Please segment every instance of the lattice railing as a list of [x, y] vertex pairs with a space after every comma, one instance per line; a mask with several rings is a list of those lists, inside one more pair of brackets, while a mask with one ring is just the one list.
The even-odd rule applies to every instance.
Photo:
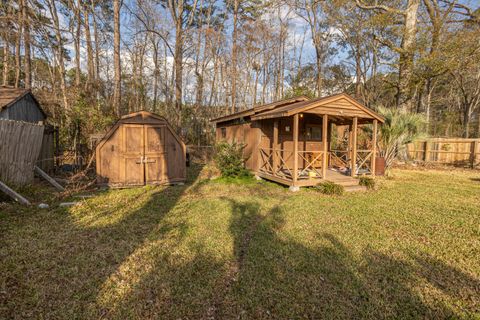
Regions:
[[[260, 148], [260, 161], [259, 172], [287, 179], [293, 179], [294, 173], [293, 164], [289, 164], [294, 162], [293, 158], [294, 152], [290, 150], [266, 148]], [[315, 178], [322, 178], [322, 172], [321, 168], [323, 160], [323, 151], [298, 151], [297, 153], [299, 166], [297, 173], [297, 179], [303, 179], [312, 178], [312, 173]]]
[[372, 169], [373, 155], [373, 151], [371, 150], [357, 150], [356, 172], [356, 174], [371, 174], [372, 172], [371, 167]]
[[351, 160], [349, 155], [349, 151], [345, 150], [331, 150], [330, 155], [330, 163], [332, 166], [350, 168], [350, 162]]
[[304, 176], [311, 172], [315, 174], [317, 178], [321, 178], [323, 176], [322, 171], [323, 155], [323, 151], [298, 151], [299, 160], [303, 160], [303, 164], [302, 169], [298, 171], [298, 179], [307, 178]]
[[260, 164], [259, 171], [268, 174], [276, 176], [283, 178], [292, 179], [293, 175], [293, 168], [287, 165], [288, 161], [293, 157], [293, 151], [286, 150], [280, 149], [264, 148], [260, 148]]

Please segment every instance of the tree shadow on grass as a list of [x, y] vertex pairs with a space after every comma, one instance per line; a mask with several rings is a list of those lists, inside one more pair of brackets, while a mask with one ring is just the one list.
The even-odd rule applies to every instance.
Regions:
[[[128, 192], [124, 199], [113, 198], [117, 203], [104, 205], [94, 202], [85, 202], [80, 213], [72, 214], [72, 209], [37, 210], [29, 212], [20, 217], [11, 217], [2, 228], [2, 236], [5, 244], [1, 250], [2, 260], [2, 274], [0, 281], [2, 292], [0, 296], [0, 318], [96, 318], [109, 315], [110, 309], [104, 302], [113, 301], [108, 295], [124, 290], [128, 293], [129, 288], [122, 286], [121, 276], [135, 277], [137, 272], [142, 272], [142, 266], [135, 265], [139, 270], [127, 271], [119, 275], [119, 270], [127, 259], [133, 259], [149, 242], [180, 241], [188, 231], [189, 225], [180, 219], [169, 219], [169, 214], [185, 192], [196, 179], [202, 166], [196, 166], [189, 170], [188, 183], [182, 186], [162, 187], [149, 187], [112, 192]], [[136, 201], [140, 203], [133, 212], [120, 212], [130, 205], [134, 205]], [[112, 292], [104, 292], [108, 289], [108, 283], [120, 283]], [[99, 212], [93, 216], [89, 214], [89, 210]], [[117, 215], [113, 222], [107, 218]], [[98, 297], [106, 294], [102, 302]], [[108, 193], [101, 196], [108, 198]]]
[[[227, 284], [219, 291], [222, 297], [221, 303], [217, 303], [216, 318], [220, 319], [233, 318], [289, 318], [385, 319], [451, 318], [472, 317], [477, 310], [479, 289], [478, 280], [431, 257], [417, 256], [411, 262], [368, 249], [359, 257], [352, 254], [349, 249], [332, 234], [319, 234], [322, 245], [309, 246], [290, 239], [282, 233], [285, 213], [280, 206], [275, 206], [267, 213], [260, 212], [258, 203], [252, 202], [240, 202], [230, 199], [232, 214], [230, 229], [234, 238], [235, 266], [235, 273], [228, 274]], [[419, 281], [435, 287], [445, 295], [464, 304], [464, 308], [453, 307], [445, 303], [426, 299], [418, 289]]]
[[[74, 220], [66, 211], [57, 216], [31, 217], [40, 226], [18, 228], [17, 243], [9, 242], [8, 250], [2, 250], [3, 266], [7, 267], [8, 275], [2, 285], [1, 315], [5, 318], [104, 318], [130, 319], [134, 318], [187, 319], [293, 319], [298, 318], [325, 319], [401, 319], [474, 317], [478, 310], [479, 284], [477, 279], [430, 256], [414, 254], [409, 260], [370, 249], [356, 254], [333, 234], [319, 232], [313, 244], [287, 232], [286, 215], [296, 214], [284, 210], [280, 200], [269, 207], [248, 197], [244, 200], [234, 196], [217, 199], [227, 206], [230, 218], [226, 227], [231, 239], [222, 245], [228, 254], [216, 249], [210, 238], [203, 235], [196, 237], [188, 219], [190, 202], [179, 200], [190, 185], [162, 189], [143, 202], [140, 195], [131, 201], [141, 201], [138, 209], [109, 224], [100, 225], [81, 219]], [[26, 248], [19, 257], [18, 248]], [[56, 218], [50, 222], [41, 218]], [[212, 235], [219, 230], [211, 229]]]

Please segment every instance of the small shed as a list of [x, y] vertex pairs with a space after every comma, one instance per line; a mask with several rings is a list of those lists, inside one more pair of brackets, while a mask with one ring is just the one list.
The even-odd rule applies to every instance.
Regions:
[[140, 111], [122, 117], [107, 133], [96, 148], [96, 167], [98, 184], [113, 187], [138, 186], [148, 184], [170, 184], [181, 183], [186, 180], [186, 149], [185, 145], [169, 124], [166, 119], [158, 115], [144, 111]]
[[10, 120], [38, 124], [44, 126], [42, 144], [36, 165], [46, 172], [51, 172], [54, 170], [55, 160], [55, 139], [58, 138], [58, 128], [46, 124], [47, 116], [40, 104], [33, 94], [29, 89], [0, 86], [0, 120]]
[[43, 124], [47, 117], [35, 97], [30, 90], [21, 88], [4, 87], [0, 87], [0, 119], [12, 120], [28, 122], [32, 123]]

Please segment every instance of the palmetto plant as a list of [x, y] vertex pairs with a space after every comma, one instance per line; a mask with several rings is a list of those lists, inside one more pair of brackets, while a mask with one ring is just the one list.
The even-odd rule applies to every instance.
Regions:
[[385, 123], [379, 127], [378, 145], [379, 155], [385, 158], [386, 164], [386, 170], [390, 167], [396, 157], [405, 152], [407, 144], [412, 142], [422, 136], [425, 122], [425, 118], [419, 114], [406, 112], [399, 109], [379, 107], [378, 112], [385, 117]]

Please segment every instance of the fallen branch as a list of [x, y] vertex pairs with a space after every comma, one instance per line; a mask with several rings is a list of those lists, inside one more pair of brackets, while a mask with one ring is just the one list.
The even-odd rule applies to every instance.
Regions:
[[95, 158], [95, 153], [93, 153], [90, 158], [88, 163], [85, 169], [77, 173], [70, 178], [72, 180], [76, 180], [80, 178], [86, 177], [86, 174], [90, 168]]

